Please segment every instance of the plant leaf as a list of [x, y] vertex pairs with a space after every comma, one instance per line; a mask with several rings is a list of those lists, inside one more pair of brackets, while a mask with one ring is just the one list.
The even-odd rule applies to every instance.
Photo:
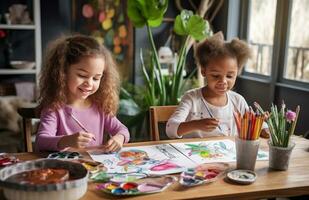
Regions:
[[128, 0], [128, 4], [127, 11], [129, 17], [135, 27], [142, 27], [147, 24], [152, 27], [155, 27], [160, 25], [163, 19], [163, 17], [167, 9], [168, 4], [168, 0]]

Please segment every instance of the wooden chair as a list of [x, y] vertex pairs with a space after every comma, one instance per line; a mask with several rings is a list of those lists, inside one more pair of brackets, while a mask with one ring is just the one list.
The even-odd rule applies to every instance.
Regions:
[[22, 107], [18, 109], [19, 116], [20, 115], [22, 118], [22, 127], [24, 143], [25, 151], [28, 152], [33, 152], [32, 142], [31, 138], [32, 130], [32, 119], [39, 119], [39, 114], [36, 107]]
[[160, 140], [160, 136], [158, 124], [160, 122], [167, 122], [170, 117], [174, 112], [177, 107], [178, 106], [173, 105], [171, 106], [151, 106], [149, 110], [150, 112], [150, 128], [151, 140], [155, 141], [159, 141]]

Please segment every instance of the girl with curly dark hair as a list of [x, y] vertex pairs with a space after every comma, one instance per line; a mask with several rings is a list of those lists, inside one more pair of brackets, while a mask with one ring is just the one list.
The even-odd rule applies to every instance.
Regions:
[[115, 116], [118, 106], [119, 96], [119, 77], [115, 63], [110, 53], [104, 46], [99, 44], [94, 38], [82, 35], [73, 35], [75, 36], [62, 37], [51, 43], [48, 50], [44, 61], [40, 79], [40, 88], [39, 109], [41, 114], [40, 121], [40, 125], [36, 139], [36, 150], [41, 151], [47, 151], [62, 150], [68, 147], [83, 148], [90, 146], [103, 145], [103, 133], [107, 132], [111, 135], [111, 139], [103, 146], [105, 151], [109, 152], [118, 151], [124, 143], [129, 141], [129, 133], [127, 129]]
[[[238, 75], [251, 54], [250, 48], [245, 42], [238, 39], [234, 39], [228, 43], [224, 41], [222, 33], [220, 32], [202, 42], [197, 46], [195, 58], [200, 68], [202, 76], [206, 79], [206, 86], [188, 91], [184, 95], [178, 107], [175, 112], [168, 121], [166, 128], [166, 133], [170, 138], [193, 137], [205, 137], [225, 135], [235, 135], [237, 132], [236, 124], [232, 112], [237, 111], [243, 114], [248, 107], [248, 105], [242, 96], [232, 90]], [[263, 129], [264, 134], [260, 134], [267, 136], [267, 129]]]

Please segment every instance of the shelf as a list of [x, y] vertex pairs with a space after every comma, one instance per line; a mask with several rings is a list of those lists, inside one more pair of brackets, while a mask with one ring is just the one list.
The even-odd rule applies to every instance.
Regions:
[[35, 30], [35, 25], [30, 25], [14, 24], [9, 25], [7, 24], [0, 24], [0, 29], [11, 29], [15, 30], [13, 29], [18, 30]]
[[36, 74], [36, 69], [0, 69], [0, 75], [4, 75], [17, 74]]

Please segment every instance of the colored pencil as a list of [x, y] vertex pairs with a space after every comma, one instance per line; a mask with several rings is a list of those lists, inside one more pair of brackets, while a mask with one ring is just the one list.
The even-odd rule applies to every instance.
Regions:
[[234, 112], [234, 117], [238, 133], [239, 138], [246, 140], [255, 140], [259, 138], [264, 120], [264, 116], [257, 112], [254, 112], [252, 108], [250, 106], [249, 110], [246, 110], [242, 117], [239, 112]]

